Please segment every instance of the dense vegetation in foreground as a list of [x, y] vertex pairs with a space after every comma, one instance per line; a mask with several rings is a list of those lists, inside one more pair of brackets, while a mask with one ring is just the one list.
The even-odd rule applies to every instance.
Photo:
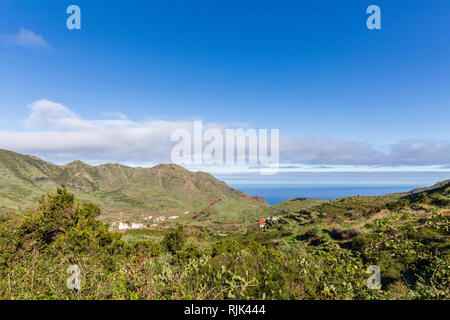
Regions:
[[[251, 229], [225, 237], [207, 246], [197, 245], [209, 234], [205, 231], [194, 236], [182, 228], [168, 230], [160, 241], [124, 241], [119, 233], [109, 232], [107, 226], [98, 220], [101, 210], [94, 203], [78, 201], [75, 196], [64, 189], [58, 189], [57, 194], [44, 196], [34, 209], [30, 209], [19, 219], [4, 219], [0, 224], [0, 299], [450, 299], [450, 247], [448, 214], [450, 186], [445, 185], [441, 188], [400, 197], [351, 197], [323, 203], [297, 199], [281, 204], [277, 210], [281, 217], [278, 221], [270, 223], [264, 231]], [[67, 267], [75, 264], [81, 268], [81, 291], [73, 290], [67, 288]], [[370, 275], [365, 272], [370, 265], [377, 265], [381, 268], [382, 286], [381, 290], [367, 288], [366, 282]], [[374, 219], [371, 211], [385, 213]]]

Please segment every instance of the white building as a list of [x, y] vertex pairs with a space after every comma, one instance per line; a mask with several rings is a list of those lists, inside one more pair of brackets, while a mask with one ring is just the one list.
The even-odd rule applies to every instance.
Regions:
[[140, 229], [144, 227], [144, 225], [140, 223], [132, 223], [131, 225], [131, 229]]
[[120, 230], [124, 230], [129, 229], [129, 225], [126, 223], [120, 222], [118, 226], [119, 231]]

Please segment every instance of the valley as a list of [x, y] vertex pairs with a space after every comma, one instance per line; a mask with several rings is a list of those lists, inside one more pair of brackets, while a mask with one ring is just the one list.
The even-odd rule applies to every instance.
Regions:
[[[73, 299], [78, 296], [65, 288], [64, 269], [69, 262], [79, 264], [85, 275], [83, 297], [87, 299], [438, 299], [450, 299], [450, 179], [429, 187], [379, 196], [353, 196], [331, 200], [295, 198], [270, 206], [261, 197], [253, 197], [229, 187], [209, 174], [189, 171], [177, 165], [159, 165], [152, 168], [133, 168], [112, 164], [93, 167], [78, 161], [59, 166], [35, 158], [0, 149], [0, 298], [13, 299], [20, 298]], [[381, 269], [381, 289], [373, 290], [366, 286], [366, 268], [374, 265]], [[46, 279], [53, 279], [50, 287]]]

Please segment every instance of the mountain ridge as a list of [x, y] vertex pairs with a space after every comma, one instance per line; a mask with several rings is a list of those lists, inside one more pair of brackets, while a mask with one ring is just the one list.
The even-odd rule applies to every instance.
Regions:
[[194, 211], [206, 205], [213, 199], [220, 198], [222, 202], [214, 208], [220, 213], [227, 210], [252, 211], [260, 207], [269, 206], [261, 197], [253, 197], [230, 187], [224, 182], [217, 179], [210, 174], [201, 171], [192, 172], [183, 167], [176, 164], [158, 164], [151, 168], [131, 167], [113, 163], [92, 166], [78, 160], [62, 165], [56, 165], [36, 157], [0, 149], [0, 206], [11, 208], [18, 205], [30, 203], [47, 192], [54, 192], [58, 186], [72, 190], [82, 199], [98, 202], [106, 212], [119, 213], [128, 213], [138, 215], [153, 213], [181, 214], [187, 211]]

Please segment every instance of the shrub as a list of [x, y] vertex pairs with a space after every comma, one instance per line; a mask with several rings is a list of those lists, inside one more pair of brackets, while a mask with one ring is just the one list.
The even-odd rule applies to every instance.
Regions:
[[186, 236], [184, 232], [184, 227], [180, 226], [174, 231], [169, 232], [165, 235], [162, 242], [164, 246], [170, 253], [175, 254], [184, 248]]
[[184, 248], [176, 253], [175, 258], [175, 263], [180, 265], [184, 264], [188, 262], [192, 259], [198, 259], [202, 256], [202, 252], [197, 245], [193, 244], [189, 244]]
[[225, 254], [230, 254], [234, 255], [238, 253], [243, 249], [243, 245], [241, 244], [237, 241], [233, 239], [221, 239], [216, 242], [213, 247], [212, 251], [212, 255], [213, 257], [218, 255]]

